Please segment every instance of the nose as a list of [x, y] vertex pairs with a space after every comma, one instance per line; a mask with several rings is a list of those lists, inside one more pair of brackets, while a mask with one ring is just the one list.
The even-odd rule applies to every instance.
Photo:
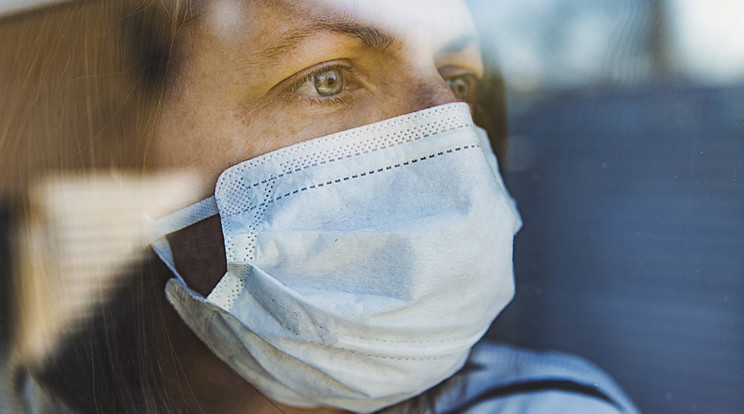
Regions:
[[395, 82], [397, 85], [395, 93], [390, 94], [390, 103], [387, 109], [388, 112], [387, 117], [391, 117], [414, 112], [428, 108], [449, 103], [457, 102], [456, 97], [445, 81], [436, 70], [430, 71], [414, 73], [410, 73], [406, 76], [402, 77], [400, 82]]
[[411, 112], [449, 103], [457, 102], [457, 100], [453, 92], [444, 79], [437, 72], [429, 76], [425, 79], [418, 81], [414, 90], [412, 91], [409, 105], [411, 105]]

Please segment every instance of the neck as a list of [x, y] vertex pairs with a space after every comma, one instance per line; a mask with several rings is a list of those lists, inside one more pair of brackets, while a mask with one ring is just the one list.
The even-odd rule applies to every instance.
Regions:
[[206, 347], [183, 322], [168, 303], [166, 312], [169, 314], [168, 335], [174, 353], [178, 357], [188, 388], [182, 392], [190, 393], [201, 412], [211, 413], [238, 414], [248, 413], [263, 414], [335, 414], [348, 413], [343, 410], [324, 407], [308, 409], [302, 409], [288, 406], [274, 402], [262, 394], [230, 368]]

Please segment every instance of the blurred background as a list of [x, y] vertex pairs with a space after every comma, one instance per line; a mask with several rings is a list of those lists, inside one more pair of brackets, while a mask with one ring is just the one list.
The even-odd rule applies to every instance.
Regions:
[[744, 405], [744, 119], [744, 3], [739, 0], [522, 0], [472, 1], [475, 14], [485, 31], [484, 44], [506, 77], [509, 113], [509, 150], [506, 163], [508, 185], [519, 206], [525, 225], [515, 241], [516, 298], [494, 325], [490, 337], [534, 348], [559, 350], [584, 356], [612, 374], [644, 413], [742, 413]]

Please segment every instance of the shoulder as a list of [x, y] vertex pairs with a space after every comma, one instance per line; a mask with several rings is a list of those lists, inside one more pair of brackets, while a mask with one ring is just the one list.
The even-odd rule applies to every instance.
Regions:
[[637, 414], [638, 410], [615, 382], [605, 372], [582, 358], [558, 352], [538, 352], [490, 342], [481, 342], [473, 350], [465, 368], [453, 378], [452, 384], [437, 400], [437, 413], [497, 413], [502, 414], [533, 413], [537, 414], [552, 413]]

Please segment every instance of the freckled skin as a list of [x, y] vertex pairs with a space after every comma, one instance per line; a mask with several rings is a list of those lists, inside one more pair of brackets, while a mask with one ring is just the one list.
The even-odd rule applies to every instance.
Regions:
[[[175, 84], [169, 91], [162, 105], [152, 155], [156, 166], [164, 168], [191, 168], [204, 178], [202, 197], [210, 196], [219, 174], [231, 166], [262, 154], [306, 140], [458, 100], [447, 85], [443, 67], [457, 67], [480, 77], [483, 69], [477, 40], [463, 50], [443, 52], [449, 42], [465, 36], [476, 37], [465, 5], [459, 0], [309, 0], [300, 2], [271, 0], [218, 0], [211, 3], [205, 14], [178, 36], [178, 51], [184, 58]], [[177, 267], [189, 286], [206, 297], [225, 272], [225, 255], [219, 219], [214, 217], [169, 236]], [[276, 412], [275, 407], [227, 369], [198, 367], [211, 373], [199, 386], [206, 412], [257, 412]], [[306, 69], [332, 61], [340, 61], [354, 69], [343, 69], [344, 89], [338, 96], [318, 97], [302, 95], [290, 87]], [[371, 47], [353, 36], [333, 31], [307, 30], [298, 35], [297, 30], [324, 19], [330, 21], [341, 18], [383, 31], [394, 39], [386, 48]], [[274, 47], [286, 34], [303, 40], [290, 50]], [[327, 409], [303, 410], [281, 407], [286, 412], [330, 413], [341, 411]], [[266, 57], [284, 51], [275, 62]]]

